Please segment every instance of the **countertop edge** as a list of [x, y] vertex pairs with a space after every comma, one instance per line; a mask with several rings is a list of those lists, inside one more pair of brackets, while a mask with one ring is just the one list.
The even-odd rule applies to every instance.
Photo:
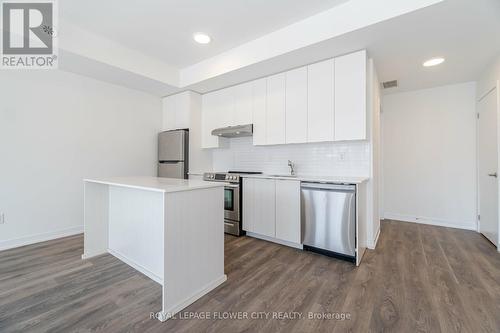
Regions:
[[170, 189], [156, 187], [144, 186], [129, 184], [122, 183], [113, 181], [98, 179], [91, 179], [85, 178], [82, 182], [87, 182], [113, 186], [123, 187], [142, 190], [154, 192], [165, 193], [170, 193], [188, 191], [211, 188], [223, 187], [224, 185], [221, 183], [210, 182], [206, 182], [206, 184], [200, 186], [192, 187], [185, 187], [174, 185], [170, 185], [173, 187]]
[[249, 174], [241, 174], [240, 177], [245, 178], [253, 178], [270, 179], [289, 180], [304, 181], [317, 182], [339, 184], [339, 183], [352, 184], [361, 184], [368, 181], [370, 177], [330, 177], [304, 176], [289, 177], [283, 176], [284, 177], [270, 175], [260, 174], [253, 175]]

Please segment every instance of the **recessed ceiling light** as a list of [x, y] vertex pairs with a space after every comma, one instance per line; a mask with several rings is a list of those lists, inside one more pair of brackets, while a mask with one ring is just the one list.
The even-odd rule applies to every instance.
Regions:
[[210, 43], [211, 39], [211, 37], [206, 34], [202, 33], [195, 33], [193, 36], [194, 40], [198, 43], [202, 44], [206, 44]]
[[446, 60], [443, 58], [439, 57], [437, 58], [433, 58], [426, 61], [423, 64], [424, 67], [430, 67], [438, 65], [444, 62]]

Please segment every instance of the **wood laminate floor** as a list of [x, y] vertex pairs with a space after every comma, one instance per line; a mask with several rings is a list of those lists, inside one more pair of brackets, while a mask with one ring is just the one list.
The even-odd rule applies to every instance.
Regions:
[[[476, 232], [391, 221], [384, 221], [377, 249], [366, 253], [362, 264], [358, 269], [349, 263], [247, 237], [237, 238], [226, 235], [225, 264], [228, 281], [183, 311], [183, 315], [163, 323], [150, 318], [150, 313], [161, 309], [161, 287], [109, 254], [82, 262], [83, 239], [81, 235], [0, 252], [0, 332], [281, 332], [500, 332], [500, 255], [490, 242]], [[226, 315], [241, 316], [234, 319], [222, 319]], [[191, 315], [210, 318], [187, 318]], [[309, 312], [317, 317], [309, 320]], [[318, 318], [324, 314], [332, 317]]]

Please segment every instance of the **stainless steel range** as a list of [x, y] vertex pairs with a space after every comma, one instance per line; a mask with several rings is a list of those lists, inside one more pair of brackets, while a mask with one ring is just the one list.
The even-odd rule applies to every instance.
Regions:
[[261, 174], [261, 172], [228, 171], [230, 172], [204, 173], [203, 178], [205, 181], [225, 182], [224, 197], [224, 228], [225, 232], [233, 235], [240, 236], [244, 234], [242, 227], [242, 180], [240, 176], [242, 174]]

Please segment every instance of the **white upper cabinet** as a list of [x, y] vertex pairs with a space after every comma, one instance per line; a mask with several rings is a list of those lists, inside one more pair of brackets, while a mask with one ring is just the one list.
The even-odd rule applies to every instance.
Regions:
[[308, 102], [307, 125], [307, 142], [311, 142], [334, 141], [334, 58], [314, 64], [308, 66]]
[[281, 74], [274, 75], [267, 78], [267, 91], [266, 124], [266, 144], [272, 145], [275, 144], [285, 144], [285, 97], [286, 77], [286, 73], [279, 73]]
[[334, 101], [335, 117], [335, 124], [334, 129], [336, 141], [353, 140], [362, 140], [366, 139], [366, 71], [367, 59], [365, 50], [335, 58], [335, 65], [334, 76], [335, 80], [334, 87], [335, 97]]
[[263, 78], [252, 82], [252, 102], [253, 124], [253, 145], [266, 145], [266, 111], [267, 89], [267, 78]]
[[234, 105], [233, 125], [244, 125], [253, 123], [252, 122], [253, 94], [253, 82], [249, 82], [233, 87], [235, 106]]
[[234, 91], [234, 87], [229, 87], [231, 88], [223, 89], [211, 93], [215, 95], [216, 103], [216, 128], [225, 127], [234, 125], [234, 116], [235, 106]]
[[211, 133], [212, 130], [217, 127], [216, 121], [217, 99], [214, 94], [203, 94], [202, 97], [202, 148], [215, 148], [219, 147], [219, 137], [213, 136]]
[[308, 92], [307, 67], [302, 67], [297, 69], [286, 72], [286, 86], [285, 121], [285, 127], [286, 143], [300, 143], [307, 142], [307, 127], [308, 113], [307, 106]]
[[182, 129], [189, 128], [190, 119], [190, 100], [188, 92], [185, 92], [163, 98], [162, 102], [163, 108], [163, 131], [169, 130]]
[[[217, 148], [225, 139], [213, 137], [210, 132], [216, 128], [248, 124], [253, 123], [253, 145], [269, 145], [329, 141], [366, 140], [367, 136], [366, 112], [367, 98], [366, 78], [367, 62], [366, 50], [357, 52], [317, 63], [203, 95], [202, 130], [203, 148]], [[166, 110], [182, 110], [183, 98], [178, 97], [164, 100], [164, 129], [185, 128], [187, 113]]]

